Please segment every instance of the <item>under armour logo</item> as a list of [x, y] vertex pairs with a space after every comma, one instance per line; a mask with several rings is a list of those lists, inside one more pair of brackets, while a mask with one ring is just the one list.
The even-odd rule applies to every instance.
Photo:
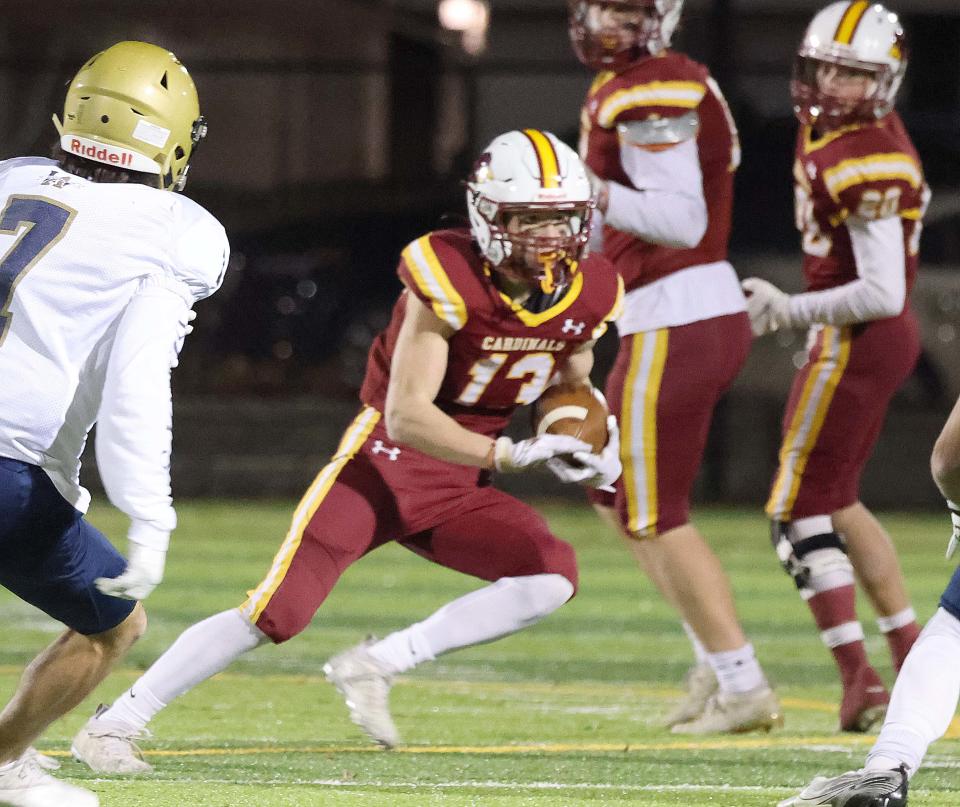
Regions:
[[390, 461], [397, 461], [402, 449], [395, 447], [387, 447], [380, 439], [376, 440], [372, 449], [373, 454], [382, 453], [387, 454]]
[[562, 330], [563, 333], [571, 333], [578, 336], [582, 334], [586, 324], [585, 322], [574, 323], [574, 322], [571, 318], [567, 318], [564, 323]]

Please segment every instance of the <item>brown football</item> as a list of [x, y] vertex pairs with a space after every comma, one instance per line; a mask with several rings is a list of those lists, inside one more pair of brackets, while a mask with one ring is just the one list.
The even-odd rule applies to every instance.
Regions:
[[594, 453], [599, 453], [607, 443], [608, 435], [606, 422], [608, 414], [606, 406], [597, 399], [586, 384], [562, 383], [548, 387], [534, 405], [533, 416], [533, 428], [537, 435], [545, 433], [570, 435], [590, 444], [593, 448]]

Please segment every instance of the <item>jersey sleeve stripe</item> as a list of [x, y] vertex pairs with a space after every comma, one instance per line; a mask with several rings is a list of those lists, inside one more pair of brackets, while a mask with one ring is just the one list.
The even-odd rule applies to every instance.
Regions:
[[833, 39], [838, 43], [847, 45], [851, 44], [857, 29], [865, 14], [869, 7], [870, 3], [865, 0], [859, 0], [850, 4], [842, 16]]
[[824, 183], [832, 198], [837, 201], [844, 190], [861, 183], [884, 180], [903, 180], [915, 188], [919, 188], [923, 181], [921, 170], [914, 159], [906, 153], [881, 153], [859, 158], [845, 160], [823, 172]]
[[541, 131], [533, 129], [526, 129], [522, 132], [531, 142], [536, 153], [540, 169], [541, 187], [546, 189], [559, 187], [559, 167], [556, 152], [548, 137]]
[[699, 106], [706, 92], [706, 87], [702, 82], [688, 81], [655, 81], [613, 92], [600, 106], [597, 116], [598, 124], [604, 128], [610, 128], [621, 113], [629, 109], [641, 107], [676, 107], [686, 109], [693, 109]]
[[363, 409], [344, 434], [333, 458], [318, 474], [296, 508], [287, 534], [265, 579], [254, 589], [248, 592], [248, 598], [241, 608], [242, 613], [252, 622], [256, 623], [283, 581], [300, 546], [307, 527], [346, 464], [357, 454], [381, 417], [380, 412], [369, 406]]
[[430, 235], [425, 235], [413, 242], [403, 251], [402, 256], [410, 269], [415, 281], [423, 294], [431, 301], [434, 313], [457, 331], [467, 323], [467, 310], [464, 300], [451, 283], [430, 243]]
[[618, 284], [616, 298], [613, 307], [600, 324], [597, 325], [592, 332], [592, 339], [599, 339], [607, 330], [610, 322], [615, 321], [619, 316], [623, 308], [624, 294], [624, 282], [622, 276], [618, 275], [617, 278]]

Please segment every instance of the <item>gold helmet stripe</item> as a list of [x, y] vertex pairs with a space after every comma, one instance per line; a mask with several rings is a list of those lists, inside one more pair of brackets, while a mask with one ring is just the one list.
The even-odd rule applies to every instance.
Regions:
[[541, 184], [542, 188], [559, 188], [559, 165], [557, 155], [552, 142], [542, 131], [533, 129], [526, 129], [522, 132], [532, 143], [540, 168]]
[[836, 32], [833, 39], [838, 43], [848, 45], [852, 43], [854, 36], [859, 25], [871, 4], [865, 0], [858, 0], [850, 4], [842, 16]]

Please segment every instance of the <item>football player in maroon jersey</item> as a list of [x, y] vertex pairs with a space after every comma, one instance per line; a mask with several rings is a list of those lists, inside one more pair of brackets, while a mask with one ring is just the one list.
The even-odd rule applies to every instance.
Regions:
[[622, 303], [623, 283], [602, 256], [585, 257], [593, 199], [583, 164], [575, 153], [549, 133], [525, 129], [497, 137], [477, 162], [466, 186], [471, 227], [431, 232], [415, 240], [402, 253], [398, 271], [404, 286], [387, 329], [374, 340], [360, 397], [363, 405], [335, 452], [302, 499], [271, 569], [242, 606], [193, 625], [110, 709], [92, 718], [74, 740], [74, 754], [99, 772], [149, 771], [133, 742], [154, 714], [174, 699], [258, 645], [290, 639], [306, 627], [345, 569], [365, 554], [392, 540], [436, 563], [489, 582], [421, 621], [375, 642], [364, 642], [331, 659], [324, 670], [346, 699], [352, 717], [377, 743], [390, 748], [400, 741], [387, 704], [392, 677], [451, 650], [495, 639], [538, 622], [573, 596], [578, 579], [574, 549], [551, 533], [543, 518], [531, 508], [490, 485], [491, 472], [517, 472], [545, 464], [562, 480], [608, 486], [621, 474], [616, 422], [610, 417], [608, 446], [600, 455], [572, 436], [546, 435], [516, 442], [501, 434], [517, 406], [534, 402], [552, 381], [587, 382], [593, 360], [592, 347]]
[[893, 106], [906, 66], [903, 32], [896, 15], [878, 4], [861, 1], [832, 3], [814, 16], [799, 50], [791, 91], [800, 123], [794, 167], [797, 225], [802, 237], [807, 292], [789, 296], [763, 279], [745, 279], [751, 322], [758, 335], [781, 328], [809, 328], [809, 359], [795, 377], [784, 418], [779, 466], [766, 507], [778, 556], [810, 608], [822, 638], [835, 657], [843, 685], [839, 724], [844, 731], [865, 731], [883, 717], [889, 696], [866, 655], [863, 630], [855, 612], [855, 574], [874, 607], [898, 671], [919, 632], [892, 542], [880, 524], [859, 501], [859, 478], [877, 440], [890, 399], [912, 370], [919, 353], [918, 326], [907, 300], [916, 275], [922, 217], [929, 197], [917, 152]]
[[668, 47], [681, 13], [682, 0], [570, 0], [570, 33], [577, 56], [597, 73], [582, 110], [580, 152], [592, 172], [603, 218], [602, 249], [623, 277], [627, 291], [623, 313], [617, 321], [620, 349], [605, 392], [621, 423], [624, 473], [615, 495], [601, 493], [591, 497], [607, 519], [617, 523], [639, 563], [682, 616], [698, 660], [688, 676], [688, 695], [666, 720], [675, 733], [701, 733], [768, 729], [781, 722], [779, 704], [739, 623], [729, 582], [715, 554], [690, 519], [690, 492], [701, 462], [714, 407], [745, 361], [751, 341], [746, 305], [737, 275], [727, 259], [734, 173], [741, 159], [737, 131], [723, 95], [706, 68]]

